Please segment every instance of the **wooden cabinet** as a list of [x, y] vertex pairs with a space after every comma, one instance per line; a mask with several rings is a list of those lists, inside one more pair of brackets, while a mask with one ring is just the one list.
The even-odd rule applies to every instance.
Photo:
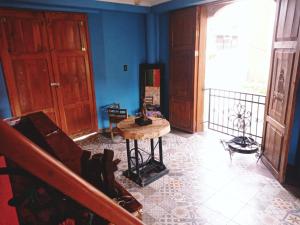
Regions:
[[67, 133], [71, 135], [88, 132], [96, 130], [97, 126], [94, 95], [93, 90], [93, 80], [91, 70], [88, 41], [87, 20], [85, 14], [71, 13], [45, 12], [22, 11], [16, 10], [0, 9], [0, 16], [1, 20], [0, 29], [2, 39], [0, 53], [7, 85], [11, 107], [14, 116], [19, 116], [38, 111], [43, 111]]

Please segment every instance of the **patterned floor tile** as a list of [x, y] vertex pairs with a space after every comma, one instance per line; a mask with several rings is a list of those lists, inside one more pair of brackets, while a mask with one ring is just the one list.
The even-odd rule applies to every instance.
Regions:
[[[234, 154], [231, 161], [228, 152], [224, 151], [223, 147], [220, 141], [224, 136], [214, 132], [206, 132], [195, 134], [187, 134], [176, 131], [163, 137], [163, 151], [165, 164], [169, 170], [168, 174], [143, 188], [126, 178], [121, 173], [127, 169], [126, 141], [117, 136], [112, 140], [105, 136], [97, 134], [77, 143], [84, 149], [89, 150], [93, 154], [102, 152], [106, 148], [114, 150], [115, 158], [120, 158], [122, 162], [118, 165], [119, 169], [115, 174], [117, 180], [143, 204], [143, 220], [146, 225], [271, 225], [300, 225], [300, 200], [280, 185], [272, 176], [265, 166], [252, 155]], [[138, 146], [149, 152], [149, 141], [141, 141]]]
[[202, 205], [203, 206], [198, 206], [195, 212], [197, 213], [196, 218], [198, 218], [197, 220], [205, 221], [205, 224], [220, 225], [226, 225], [230, 220], [230, 219], [217, 212], [206, 207]]
[[281, 224], [281, 221], [277, 218], [267, 214], [263, 211], [253, 207], [250, 205], [245, 205], [240, 211], [233, 219], [233, 221], [239, 224], [244, 225], [277, 225]]
[[278, 197], [284, 200], [292, 202], [296, 202], [298, 200], [296, 196], [286, 190], [282, 190], [278, 193], [277, 197]]
[[284, 209], [281, 208], [275, 205], [271, 205], [269, 206], [263, 211], [265, 214], [270, 216], [279, 220], [281, 220], [286, 217], [287, 213], [288, 215], [288, 210]]
[[160, 218], [167, 214], [167, 212], [162, 208], [155, 204], [150, 204], [152, 203], [144, 205], [144, 207], [143, 211], [150, 215], [151, 216], [157, 219], [158, 218]]
[[245, 204], [245, 203], [237, 199], [233, 199], [233, 196], [225, 196], [221, 193], [217, 193], [217, 194], [208, 200], [209, 201], [204, 202], [204, 206], [205, 206], [229, 218], [233, 218], [241, 209]]
[[296, 215], [291, 214], [287, 214], [289, 215], [285, 218], [285, 221], [292, 225], [300, 225], [300, 217]]
[[226, 225], [241, 225], [233, 221], [229, 221]]
[[156, 220], [155, 218], [151, 216], [147, 213], [143, 213], [142, 218], [143, 222], [148, 225], [154, 224]]
[[272, 204], [275, 207], [279, 208], [283, 210], [286, 210], [291, 211], [296, 209], [296, 207], [293, 203], [293, 202], [285, 200], [284, 200], [281, 198], [280, 198], [277, 197], [273, 199]]

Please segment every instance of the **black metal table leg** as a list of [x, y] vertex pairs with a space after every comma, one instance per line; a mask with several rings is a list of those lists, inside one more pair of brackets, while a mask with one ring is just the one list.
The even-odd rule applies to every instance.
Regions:
[[136, 169], [136, 173], [139, 178], [140, 174], [139, 167], [138, 152], [139, 151], [138, 149], [138, 145], [137, 140], [134, 140], [134, 147], [135, 151], [134, 149], [135, 155], [135, 162], [136, 166], [135, 164]]
[[[130, 140], [126, 140], [126, 144], [128, 161], [128, 170], [124, 171], [123, 174], [124, 175], [138, 184], [142, 187], [158, 179], [169, 172], [163, 163], [162, 143], [162, 139], [160, 136], [158, 139], [158, 143], [154, 145], [154, 140], [150, 138], [150, 143], [151, 153], [148, 153], [151, 159], [144, 162], [143, 163], [143, 159], [139, 160], [139, 155], [142, 157], [140, 150], [144, 150], [138, 148], [138, 140], [134, 140], [134, 148], [130, 149]], [[159, 161], [154, 159], [154, 151], [158, 144], [159, 150]], [[131, 154], [132, 151], [134, 151], [134, 158]]]
[[131, 163], [130, 148], [130, 140], [128, 139], [126, 139], [126, 146], [127, 152], [128, 166], [128, 170], [131, 171]]
[[154, 140], [152, 139], [150, 139], [151, 147], [151, 158], [153, 161], [154, 157]]
[[160, 163], [163, 164], [163, 160], [162, 145], [162, 137], [160, 137], [158, 138], [159, 146], [159, 153]]

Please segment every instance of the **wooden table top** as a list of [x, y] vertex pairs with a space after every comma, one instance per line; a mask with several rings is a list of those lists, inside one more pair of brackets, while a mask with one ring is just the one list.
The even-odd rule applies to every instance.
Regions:
[[130, 117], [118, 123], [117, 126], [118, 127], [123, 138], [128, 139], [132, 139], [139, 140], [156, 138], [165, 135], [170, 132], [170, 126], [169, 122], [165, 119], [159, 118], [150, 117], [151, 121], [152, 119], [152, 124], [144, 126], [140, 126], [136, 124], [135, 123], [135, 117]]

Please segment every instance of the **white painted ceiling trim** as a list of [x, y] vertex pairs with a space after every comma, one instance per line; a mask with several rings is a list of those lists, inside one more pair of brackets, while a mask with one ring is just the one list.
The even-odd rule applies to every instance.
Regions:
[[138, 5], [143, 6], [149, 6], [149, 7], [160, 4], [165, 2], [172, 1], [170, 0], [95, 0], [97, 1], [104, 2], [108, 2], [122, 4]]

